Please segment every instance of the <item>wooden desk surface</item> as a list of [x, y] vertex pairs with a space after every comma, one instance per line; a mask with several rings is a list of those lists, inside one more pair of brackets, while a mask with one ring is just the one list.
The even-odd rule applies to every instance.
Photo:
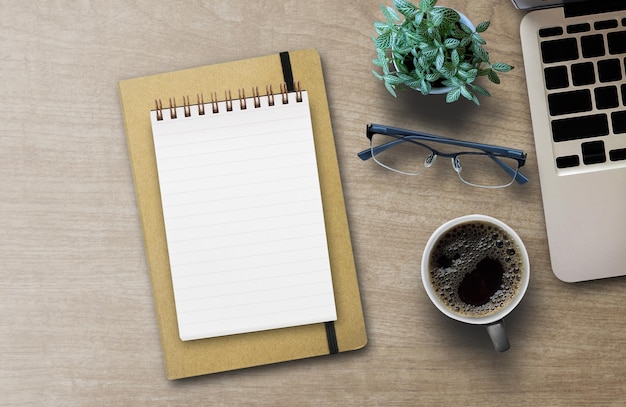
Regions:
[[[373, 21], [380, 19], [379, 0], [342, 3], [334, 1], [216, 1], [206, 2], [103, 1], [3, 2], [0, 20], [1, 62], [0, 190], [0, 273], [0, 393], [6, 406], [204, 405], [334, 405], [338, 406], [461, 405], [621, 405], [626, 399], [626, 346], [625, 278], [569, 285], [556, 280], [550, 269], [519, 37], [519, 23], [523, 15], [507, 0], [449, 0], [440, 2], [463, 11], [474, 21], [491, 20], [492, 25], [485, 35], [492, 58], [516, 65], [478, 109], [470, 103], [446, 105], [441, 98], [405, 93], [394, 100], [371, 73]], [[370, 344], [362, 351], [173, 382], [165, 378], [117, 91], [118, 80], [312, 46], [322, 57]], [[423, 248], [431, 232], [444, 221], [460, 215], [478, 212], [498, 217], [516, 229], [526, 243], [532, 263], [531, 284], [525, 300], [506, 321], [513, 349], [501, 355], [494, 352], [484, 330], [448, 320], [431, 305], [421, 285], [419, 266]], [[361, 162], [355, 154], [367, 146], [364, 128], [371, 121], [460, 138], [522, 148], [530, 154], [524, 171], [531, 183], [493, 191], [463, 186], [443, 161], [431, 172], [415, 179], [380, 170], [373, 162]]]

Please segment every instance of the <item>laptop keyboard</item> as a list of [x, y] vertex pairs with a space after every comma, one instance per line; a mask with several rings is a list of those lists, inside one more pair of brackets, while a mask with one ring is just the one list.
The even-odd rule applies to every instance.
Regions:
[[626, 165], [626, 19], [605, 19], [581, 24], [574, 24], [563, 27], [548, 27], [539, 31], [542, 59], [554, 148], [556, 155], [555, 163], [558, 168], [567, 168], [604, 165], [606, 167]]

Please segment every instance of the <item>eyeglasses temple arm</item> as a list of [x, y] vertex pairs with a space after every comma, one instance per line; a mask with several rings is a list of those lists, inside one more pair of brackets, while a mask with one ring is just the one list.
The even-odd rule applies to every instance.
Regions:
[[493, 153], [506, 154], [514, 158], [525, 158], [525, 153], [520, 150], [504, 147], [467, 141], [457, 140], [431, 134], [408, 130], [377, 124], [369, 124], [367, 128], [368, 135], [375, 133], [399, 137], [414, 137], [418, 140], [426, 141], [430, 140], [457, 146], [474, 148]]
[[369, 148], [358, 153], [357, 155], [364, 161], [368, 159], [372, 158], [372, 153], [377, 154], [382, 152], [398, 144], [407, 141], [403, 139], [397, 139], [392, 141], [391, 141], [373, 148]]

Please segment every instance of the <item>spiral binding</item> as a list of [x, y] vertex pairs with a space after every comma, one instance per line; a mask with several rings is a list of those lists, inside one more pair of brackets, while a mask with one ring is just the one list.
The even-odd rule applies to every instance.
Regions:
[[[269, 106], [275, 106], [277, 98], [283, 104], [289, 104], [289, 99], [288, 95], [289, 91], [288, 85], [284, 82], [280, 84], [280, 92], [275, 95], [273, 91], [272, 85], [267, 85], [265, 95], [260, 94], [258, 86], [252, 88], [252, 99], [254, 108], [261, 108], [261, 98], [266, 97]], [[220, 101], [215, 92], [211, 92], [209, 101], [205, 102], [203, 93], [197, 94], [197, 103], [192, 105], [189, 96], [183, 96], [183, 112], [185, 117], [190, 117], [192, 113], [192, 106], [198, 107], [198, 115], [205, 115], [207, 111], [206, 106], [210, 105], [210, 111], [214, 114], [219, 113], [219, 105]], [[225, 98], [220, 102], [224, 102], [227, 111], [233, 111], [233, 105], [238, 99], [240, 110], [248, 110], [248, 103], [244, 88], [239, 88], [237, 97], [233, 98], [231, 90], [225, 91]], [[170, 119], [178, 119], [176, 98], [169, 98], [169, 106], [164, 108], [161, 99], [155, 99], [156, 111], [156, 119], [161, 122], [164, 118], [163, 110], [169, 110]], [[294, 83], [294, 90], [296, 97], [298, 103], [303, 101], [302, 92], [303, 93], [299, 80]]]

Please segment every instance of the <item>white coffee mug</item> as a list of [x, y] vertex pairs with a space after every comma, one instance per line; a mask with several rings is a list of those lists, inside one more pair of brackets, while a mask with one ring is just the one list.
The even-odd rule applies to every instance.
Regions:
[[[508, 350], [510, 346], [503, 322], [503, 318], [511, 312], [521, 301], [527, 289], [530, 276], [530, 265], [527, 251], [521, 239], [515, 231], [500, 220], [484, 215], [474, 214], [460, 217], [447, 222], [439, 227], [428, 240], [422, 257], [421, 270], [422, 282], [429, 297], [435, 306], [443, 313], [451, 318], [465, 323], [485, 326], [496, 350], [500, 352]], [[485, 303], [481, 309], [490, 309], [486, 312], [474, 312], [471, 305], [462, 303], [464, 311], [458, 310], [456, 304], [453, 309], [437, 292], [431, 279], [431, 257], [435, 249], [442, 249], [438, 244], [441, 238], [447, 242], [455, 241], [455, 237], [449, 237], [448, 232], [458, 228], [460, 224], [478, 224], [491, 225], [496, 232], [503, 231], [506, 238], [511, 240], [506, 242], [515, 254], [513, 263], [518, 263], [513, 276], [513, 269], [506, 262], [502, 262], [502, 268], [506, 281], [515, 281], [508, 297], [499, 290], [488, 298], [493, 304]], [[500, 254], [499, 249], [510, 250], [499, 245], [505, 245], [493, 235], [493, 242], [480, 242], [479, 248], [475, 247], [460, 247], [453, 249], [458, 252], [450, 263], [443, 265], [448, 267], [436, 267], [439, 274], [444, 272], [454, 281], [447, 291], [451, 291], [449, 302], [456, 302], [460, 300], [455, 292], [460, 289], [458, 282], [470, 274], [466, 270], [475, 266], [488, 251], [492, 257]], [[495, 298], [500, 298], [501, 304], [496, 304]], [[505, 291], [504, 282], [500, 287]], [[486, 285], [481, 282], [477, 284]]]

